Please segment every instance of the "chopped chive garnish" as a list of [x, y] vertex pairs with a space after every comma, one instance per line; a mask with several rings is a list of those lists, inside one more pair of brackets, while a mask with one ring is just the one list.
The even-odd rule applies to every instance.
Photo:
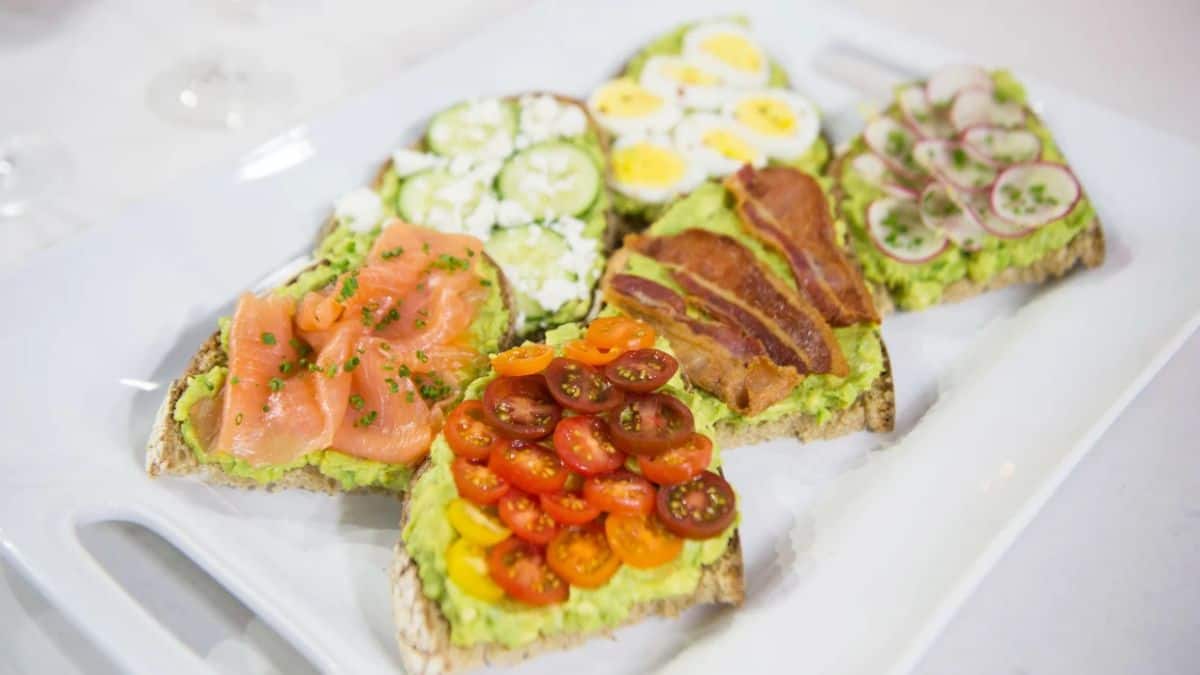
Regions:
[[365, 403], [364, 399], [358, 394], [354, 394], [349, 397], [349, 404], [356, 410], [362, 409]]
[[274, 334], [269, 332], [263, 332], [261, 335], [261, 340], [264, 344], [271, 345], [276, 345], [276, 338]]

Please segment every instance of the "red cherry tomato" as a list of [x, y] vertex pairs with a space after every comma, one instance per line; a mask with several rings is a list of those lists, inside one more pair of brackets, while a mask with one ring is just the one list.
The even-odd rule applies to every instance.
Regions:
[[672, 448], [657, 456], [638, 456], [639, 469], [646, 478], [660, 485], [672, 485], [685, 482], [708, 468], [712, 459], [712, 442], [708, 437], [695, 432], [683, 445]]
[[490, 576], [509, 596], [524, 603], [537, 606], [549, 605], [566, 601], [569, 596], [569, 585], [549, 567], [541, 550], [535, 545], [514, 536], [494, 546], [488, 554], [488, 565]]
[[477, 504], [484, 505], [492, 504], [502, 497], [509, 489], [509, 484], [488, 467], [474, 464], [462, 457], [456, 457], [451, 466], [452, 473], [458, 493], [465, 498]]
[[477, 461], [486, 461], [494, 448], [501, 444], [503, 440], [498, 431], [485, 421], [483, 411], [483, 404], [477, 400], [461, 402], [450, 414], [444, 427], [446, 439], [453, 452], [458, 456]]
[[556, 453], [542, 446], [518, 441], [512, 441], [493, 452], [488, 465], [495, 473], [516, 487], [527, 492], [538, 494], [562, 491], [569, 473]]
[[558, 531], [558, 524], [541, 507], [537, 498], [516, 489], [510, 489], [508, 493], [501, 497], [498, 504], [498, 514], [502, 522], [517, 536], [534, 544], [547, 545]]
[[721, 476], [711, 471], [704, 471], [685, 483], [660, 488], [656, 501], [656, 512], [665, 527], [679, 536], [690, 539], [706, 539], [719, 535], [733, 522], [736, 512], [736, 500], [733, 490]]
[[655, 487], [646, 479], [632, 472], [623, 469], [610, 473], [585, 479], [583, 491], [585, 499], [599, 510], [611, 513], [628, 514], [648, 514], [654, 510]]
[[619, 468], [625, 463], [625, 456], [613, 445], [607, 422], [602, 418], [590, 415], [580, 415], [564, 419], [558, 423], [553, 436], [555, 450], [566, 465], [578, 473], [588, 476], [610, 472]]
[[617, 448], [629, 454], [642, 455], [656, 455], [683, 443], [694, 432], [694, 420], [690, 410], [681, 400], [666, 394], [653, 393], [649, 394], [629, 394], [622, 405], [608, 413], [609, 426], [613, 441]]
[[567, 492], [543, 494], [539, 497], [542, 509], [556, 521], [564, 525], [580, 525], [588, 523], [598, 517], [602, 512], [578, 494]]
[[668, 382], [678, 369], [678, 362], [672, 355], [657, 349], [641, 349], [627, 352], [605, 367], [605, 376], [620, 388], [629, 391], [643, 393], [653, 391]]
[[483, 412], [486, 420], [505, 435], [516, 439], [533, 440], [550, 435], [561, 416], [561, 410], [550, 394], [542, 377], [533, 375], [521, 377], [500, 376], [491, 381], [485, 389], [483, 400]]
[[543, 374], [551, 395], [561, 405], [575, 411], [585, 413], [597, 413], [612, 409], [621, 403], [624, 394], [597, 369], [589, 365], [573, 359], [559, 357], [552, 360]]

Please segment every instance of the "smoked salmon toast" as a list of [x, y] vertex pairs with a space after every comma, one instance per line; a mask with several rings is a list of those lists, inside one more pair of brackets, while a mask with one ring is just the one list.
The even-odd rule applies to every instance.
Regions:
[[355, 243], [352, 255], [342, 241], [324, 247], [338, 250], [286, 284], [263, 295], [243, 294], [233, 315], [194, 357], [185, 376], [174, 382], [162, 407], [148, 448], [147, 469], [151, 475], [199, 473], [214, 481], [242, 486], [294, 487], [325, 491], [368, 489], [403, 491], [441, 426], [446, 410], [459, 400], [466, 385], [487, 366], [487, 357], [511, 340], [514, 315], [504, 277], [476, 237], [438, 232], [394, 219], [365, 232], [342, 236]]

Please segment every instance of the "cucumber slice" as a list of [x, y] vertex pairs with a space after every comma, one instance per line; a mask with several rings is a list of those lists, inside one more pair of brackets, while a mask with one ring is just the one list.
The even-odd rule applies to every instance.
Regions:
[[499, 175], [498, 187], [502, 197], [517, 202], [536, 219], [545, 219], [557, 216], [575, 216], [583, 213], [592, 205], [600, 191], [602, 179], [600, 171], [589, 154], [575, 145], [564, 142], [547, 142], [527, 148], [510, 158]]
[[572, 300], [590, 295], [590, 289], [581, 276], [588, 271], [569, 263], [573, 253], [566, 237], [546, 226], [537, 223], [508, 228], [498, 229], [485, 245], [486, 252], [502, 269], [516, 292], [517, 307], [528, 323], [553, 313]]
[[401, 218], [410, 223], [429, 226], [442, 231], [457, 232], [467, 231], [478, 236], [485, 236], [494, 222], [494, 211], [492, 219], [482, 218], [476, 213], [487, 209], [485, 202], [494, 202], [487, 184], [468, 176], [455, 176], [445, 169], [438, 168], [421, 172], [410, 177], [401, 184], [397, 197], [397, 211]]
[[426, 143], [430, 150], [442, 156], [468, 155], [499, 159], [508, 156], [513, 150], [518, 123], [518, 114], [514, 104], [496, 99], [463, 102], [436, 115], [430, 123], [426, 136]]

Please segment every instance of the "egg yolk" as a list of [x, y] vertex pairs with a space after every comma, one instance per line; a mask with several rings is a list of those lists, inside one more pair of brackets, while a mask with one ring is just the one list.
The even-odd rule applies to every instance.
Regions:
[[702, 137], [702, 143], [727, 158], [743, 162], [752, 162], [755, 158], [755, 152], [752, 146], [733, 133], [722, 129], [714, 129], [705, 133]]
[[618, 149], [611, 155], [611, 163], [614, 179], [620, 183], [653, 187], [669, 187], [682, 179], [686, 170], [685, 162], [678, 154], [665, 147], [643, 142]]
[[663, 106], [663, 99], [629, 79], [619, 79], [605, 85], [597, 95], [596, 109], [602, 114], [613, 117], [621, 117], [634, 118], [648, 116]]
[[670, 63], [664, 69], [664, 74], [670, 79], [683, 85], [696, 86], [709, 86], [719, 84], [720, 78], [693, 65], [684, 63]]
[[763, 58], [758, 48], [743, 36], [732, 33], [721, 33], [705, 38], [700, 45], [701, 49], [730, 66], [739, 70], [750, 72], [756, 72], [762, 68]]
[[734, 113], [737, 120], [759, 133], [772, 136], [786, 136], [795, 133], [797, 126], [796, 116], [793, 110], [784, 102], [774, 98], [751, 98], [742, 101], [736, 107]]

